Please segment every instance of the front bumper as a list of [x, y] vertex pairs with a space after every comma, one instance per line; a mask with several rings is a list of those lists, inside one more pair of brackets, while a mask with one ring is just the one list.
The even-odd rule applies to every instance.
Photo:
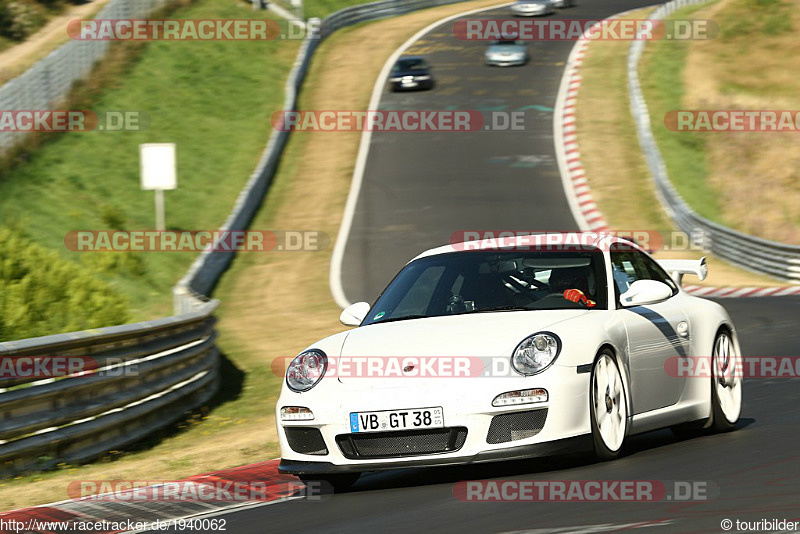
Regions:
[[390, 82], [391, 88], [394, 91], [403, 91], [426, 90], [432, 89], [434, 85], [433, 79], [428, 79], [426, 80], [413, 80], [413, 81], [404, 83], [400, 81], [394, 81]]
[[[549, 6], [536, 9], [523, 9], [515, 8], [511, 10], [515, 16], [526, 17], [544, 16], [554, 13], [554, 9]], [[565, 1], [567, 0], [560, 0]]]
[[[472, 378], [461, 381], [455, 377], [423, 383], [410, 381], [387, 383], [358, 382], [357, 378], [343, 383], [334, 378], [323, 382], [308, 392], [299, 394], [284, 388], [277, 404], [278, 435], [280, 444], [283, 472], [300, 474], [368, 471], [406, 467], [461, 464], [553, 454], [563, 449], [563, 439], [590, 434], [589, 407], [589, 373], [579, 373], [576, 367], [554, 365], [541, 375], [532, 377]], [[446, 448], [419, 453], [406, 453], [372, 457], [355, 455], [341, 443], [351, 435], [350, 413], [435, 407], [443, 408], [444, 429], [467, 429], [463, 441], [451, 439]], [[524, 433], [510, 427], [502, 440], [495, 433], [500, 426], [492, 426], [497, 417], [544, 409], [548, 411], [535, 433]], [[529, 388], [547, 389], [549, 397], [546, 402], [498, 407], [492, 406], [492, 399], [500, 393]], [[280, 406], [305, 406], [313, 412], [315, 419], [307, 421], [281, 421]], [[301, 447], [290, 445], [287, 430], [292, 428], [315, 433], [314, 445], [297, 452]], [[410, 451], [422, 451], [411, 442], [393, 440], [392, 446], [400, 446]], [[358, 436], [377, 436], [378, 433], [361, 432]], [[398, 436], [398, 432], [386, 432], [387, 435]]]
[[282, 459], [278, 467], [279, 473], [297, 475], [320, 475], [369, 471], [378, 471], [418, 467], [436, 467], [440, 466], [474, 464], [542, 457], [568, 453], [588, 451], [592, 450], [593, 444], [591, 433], [548, 442], [516, 446], [503, 449], [480, 452], [468, 458], [440, 458], [436, 457], [406, 461], [386, 461], [379, 464], [355, 464], [337, 465], [330, 462], [314, 461], [303, 461]]
[[521, 66], [527, 64], [527, 58], [517, 59], [510, 59], [492, 58], [486, 57], [486, 64], [490, 66]]

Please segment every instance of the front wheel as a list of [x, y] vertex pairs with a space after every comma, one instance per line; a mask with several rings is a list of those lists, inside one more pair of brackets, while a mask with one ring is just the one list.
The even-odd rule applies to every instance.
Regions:
[[741, 412], [742, 394], [742, 374], [741, 363], [738, 358], [730, 333], [722, 330], [716, 337], [714, 345], [712, 367], [712, 389], [711, 393], [712, 413], [712, 422], [711, 427], [714, 431], [721, 432], [733, 430]]
[[361, 474], [356, 472], [354, 473], [343, 473], [328, 475], [298, 475], [302, 482], [308, 485], [310, 484], [314, 485], [319, 484], [320, 486], [311, 488], [312, 492], [318, 490], [324, 493], [331, 493], [340, 491], [346, 489], [355, 484]]
[[620, 454], [627, 429], [627, 406], [621, 374], [614, 358], [610, 351], [606, 350], [598, 355], [593, 367], [590, 385], [590, 418], [595, 452], [600, 459], [605, 460], [616, 458]]

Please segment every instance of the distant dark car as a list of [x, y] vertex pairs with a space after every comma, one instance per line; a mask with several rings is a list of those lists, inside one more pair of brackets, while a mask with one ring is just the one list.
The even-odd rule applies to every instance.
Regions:
[[419, 56], [401, 56], [395, 64], [391, 72], [389, 79], [390, 84], [393, 91], [432, 89], [435, 84], [429, 65], [423, 57]]

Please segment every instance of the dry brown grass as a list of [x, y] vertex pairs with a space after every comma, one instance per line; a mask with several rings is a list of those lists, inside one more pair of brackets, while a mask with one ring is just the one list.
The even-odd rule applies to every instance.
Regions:
[[[675, 231], [674, 227], [665, 214], [656, 196], [654, 187], [637, 139], [634, 123], [630, 113], [626, 73], [626, 57], [630, 43], [622, 41], [594, 41], [590, 45], [580, 72], [583, 78], [579, 95], [576, 115], [579, 146], [588, 181], [594, 198], [611, 228], [623, 230]], [[771, 279], [751, 274], [712, 256], [709, 259], [709, 277], [702, 283], [688, 276], [687, 283], [716, 286], [773, 286], [782, 284]], [[655, 254], [655, 258], [699, 258], [705, 254], [698, 251], [664, 252]], [[650, 9], [642, 9], [622, 18], [645, 19]]]
[[[66, 487], [73, 480], [133, 479], [138, 480], [168, 480], [273, 458], [278, 455], [274, 411], [280, 380], [272, 375], [269, 365], [275, 357], [294, 355], [307, 344], [344, 328], [337, 322], [339, 311], [330, 294], [328, 275], [331, 249], [318, 252], [285, 252], [240, 254], [215, 294], [223, 302], [219, 315], [220, 348], [246, 376], [240, 397], [210, 413], [199, 423], [188, 422], [184, 431], [165, 437], [148, 449], [137, 453], [121, 455], [118, 459], [0, 482], [0, 500], [5, 510], [68, 498]], [[279, 230], [320, 230], [335, 239], [350, 183], [360, 137], [358, 133], [310, 132], [293, 134], [274, 184], [252, 228]], [[499, 4], [498, 0], [481, 0], [427, 10], [339, 32], [324, 42], [316, 53], [300, 102], [300, 109], [366, 109], [375, 78], [391, 53], [421, 27], [446, 16], [471, 9]]]
[[[692, 17], [716, 20], [723, 31], [717, 39], [692, 42], [682, 80], [686, 89], [683, 105], [685, 109], [731, 109], [800, 110], [800, 80], [796, 74], [800, 69], [800, 42], [795, 31], [800, 25], [800, 4], [796, 1], [776, 5], [754, 7], [748, 0], [725, 0], [696, 13]], [[797, 133], [747, 132], [720, 132], [707, 134], [708, 182], [719, 197], [725, 223], [745, 232], [776, 241], [800, 244], [800, 146]], [[767, 12], [757, 18], [752, 17], [753, 8]], [[773, 32], [787, 24], [792, 30]], [[784, 17], [782, 21], [766, 17]]]
[[[576, 114], [578, 141], [582, 160], [593, 196], [610, 226], [617, 229], [634, 230], [667, 230], [672, 228], [656, 197], [638, 141], [629, 109], [625, 57], [631, 42], [621, 41], [595, 41], [590, 44], [580, 73], [583, 78], [579, 94]], [[625, 19], [645, 19], [651, 8], [630, 13]]]

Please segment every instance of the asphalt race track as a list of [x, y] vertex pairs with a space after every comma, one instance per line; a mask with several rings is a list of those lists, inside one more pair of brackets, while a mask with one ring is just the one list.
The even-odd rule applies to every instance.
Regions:
[[[629, 438], [624, 456], [612, 462], [597, 462], [585, 455], [489, 464], [366, 474], [350, 491], [314, 501], [299, 500], [251, 508], [224, 515], [229, 533], [308, 532], [605, 532], [646, 528], [655, 532], [722, 532], [721, 520], [800, 519], [800, 409], [798, 379], [774, 378], [745, 381], [743, 414], [735, 432], [680, 440], [664, 430]], [[429, 57], [439, 84], [433, 92], [384, 94], [382, 109], [465, 109], [513, 111], [525, 108], [528, 128], [524, 132], [426, 133], [377, 133], [373, 136], [363, 184], [343, 267], [345, 292], [350, 301], [373, 300], [399, 267], [423, 249], [448, 242], [453, 231], [469, 229], [515, 229], [576, 230], [564, 196], [555, 159], [552, 135], [552, 113], [563, 66], [572, 42], [531, 43], [532, 61], [525, 67], [500, 69], [483, 66], [484, 43], [458, 41], [451, 33], [452, 22], [434, 30], [411, 50]], [[522, 480], [623, 480], [696, 481], [705, 483], [711, 498], [705, 501], [489, 503], [462, 502], [452, 494], [456, 482], [475, 479]], [[799, 354], [800, 336], [797, 320], [800, 298], [723, 299], [737, 326], [745, 355], [788, 356]], [[585, 0], [580, 6], [559, 12], [559, 17], [586, 19], [601, 18], [648, 2]], [[504, 11], [480, 13], [481, 18], [503, 18]]]
[[[584, 455], [467, 466], [407, 470], [364, 475], [349, 492], [324, 497], [321, 501], [297, 500], [225, 514], [228, 531], [245, 534], [268, 532], [606, 532], [641, 529], [631, 526], [652, 523], [646, 531], [656, 533], [723, 532], [719, 525], [723, 519], [754, 521], [765, 519], [800, 519], [800, 449], [797, 442], [800, 431], [800, 379], [775, 378], [745, 380], [743, 413], [735, 432], [678, 440], [667, 429], [628, 438], [625, 455], [612, 462], [596, 462]], [[452, 494], [457, 481], [483, 479], [508, 480], [639, 480], [704, 482], [712, 499], [694, 502], [518, 502], [498, 503], [462, 502]], [[800, 298], [735, 299], [722, 301], [734, 318], [745, 355], [797, 356], [800, 337], [796, 319]]]
[[[528, 44], [530, 62], [523, 67], [497, 68], [483, 65], [487, 42], [458, 40], [452, 33], [453, 21], [439, 26], [408, 49], [409, 54], [423, 54], [430, 62], [438, 86], [431, 91], [393, 93], [385, 90], [379, 109], [426, 110], [475, 110], [487, 114], [493, 111], [525, 113], [525, 131], [429, 132], [373, 132], [363, 183], [342, 265], [344, 292], [350, 301], [373, 301], [399, 268], [422, 250], [448, 243], [454, 231], [500, 229], [570, 231], [577, 229], [564, 195], [553, 147], [553, 110], [565, 62], [574, 42], [537, 42]], [[600, 18], [636, 6], [636, 2], [614, 1], [601, 7], [591, 4], [559, 12], [571, 18]], [[478, 12], [468, 18], [493, 19], [509, 17], [506, 9]]]

